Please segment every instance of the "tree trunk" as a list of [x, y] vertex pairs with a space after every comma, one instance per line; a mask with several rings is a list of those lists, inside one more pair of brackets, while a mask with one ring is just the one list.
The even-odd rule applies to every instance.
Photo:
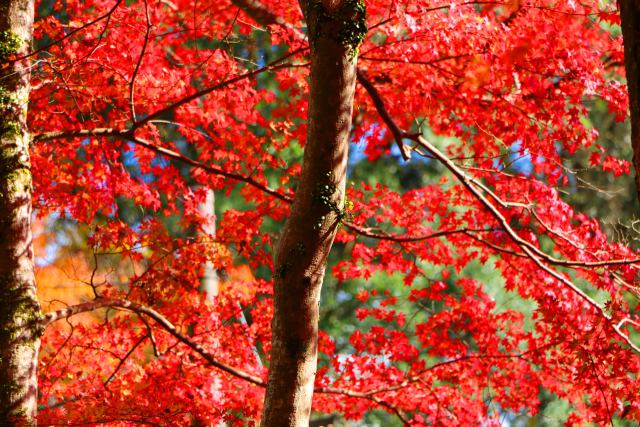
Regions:
[[[207, 299], [209, 302], [214, 303], [219, 290], [219, 275], [212, 263], [207, 260], [204, 266], [204, 272], [201, 281], [200, 287], [201, 291], [206, 293]], [[197, 207], [202, 215], [210, 218], [210, 222], [203, 227], [206, 239], [208, 236], [215, 237], [216, 233], [215, 202], [215, 194], [213, 190], [207, 188], [207, 195], [205, 201]]]
[[640, 0], [619, 0], [624, 47], [625, 64], [630, 106], [631, 134], [631, 140], [633, 151], [633, 162], [635, 171], [636, 190], [640, 201]]
[[308, 427], [317, 361], [317, 329], [320, 292], [327, 258], [342, 215], [348, 152], [348, 142], [356, 77], [356, 59], [358, 46], [366, 33], [364, 3], [354, 0], [332, 1], [300, 0], [307, 24], [311, 54], [310, 88], [307, 137], [302, 170], [294, 203], [278, 244], [275, 257], [273, 337], [268, 380], [262, 422], [263, 427]]
[[8, 60], [13, 54], [22, 55], [29, 51], [32, 35], [34, 7], [33, 0], [0, 0], [0, 261], [0, 426], [34, 425], [37, 406], [37, 382], [36, 373], [40, 332], [35, 325], [41, 315], [36, 294], [31, 227], [31, 196], [32, 184], [28, 149], [29, 141], [26, 119], [30, 77], [28, 60], [12, 62]]

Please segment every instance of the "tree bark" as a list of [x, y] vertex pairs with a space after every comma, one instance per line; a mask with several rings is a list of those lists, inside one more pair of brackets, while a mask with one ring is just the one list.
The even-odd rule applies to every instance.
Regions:
[[[214, 303], [219, 291], [219, 275], [211, 261], [207, 260], [204, 265], [204, 270], [200, 286], [201, 291], [205, 292], [208, 301]], [[203, 229], [205, 238], [211, 237], [215, 237], [216, 233], [215, 202], [215, 192], [207, 187], [207, 195], [205, 201], [197, 207], [202, 215], [210, 219], [210, 222], [204, 225]]]
[[624, 49], [625, 65], [630, 107], [631, 135], [631, 140], [633, 151], [633, 162], [636, 174], [635, 179], [638, 198], [640, 201], [640, 0], [619, 0]]
[[272, 346], [267, 387], [261, 426], [266, 427], [308, 427], [317, 362], [317, 329], [320, 292], [327, 259], [339, 223], [342, 218], [348, 151], [348, 137], [351, 125], [352, 107], [355, 88], [357, 47], [366, 33], [364, 3], [352, 0], [334, 1], [300, 0], [307, 24], [311, 54], [311, 64], [307, 138], [301, 175], [292, 208], [276, 250], [274, 281], [274, 318], [272, 324]]
[[23, 55], [29, 51], [32, 35], [34, 7], [33, 0], [0, 0], [0, 239], [0, 426], [34, 425], [37, 406], [37, 385], [36, 370], [38, 357], [40, 329], [36, 325], [41, 315], [36, 294], [31, 227], [31, 196], [32, 186], [29, 155], [29, 139], [26, 120], [30, 77], [28, 60], [10, 61], [12, 55]]

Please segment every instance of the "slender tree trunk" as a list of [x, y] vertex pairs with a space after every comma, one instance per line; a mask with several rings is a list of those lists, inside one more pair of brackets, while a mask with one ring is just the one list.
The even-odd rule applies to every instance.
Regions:
[[[219, 285], [220, 279], [217, 271], [211, 261], [207, 260], [204, 264], [203, 269], [203, 274], [200, 280], [200, 291], [205, 293], [207, 300], [214, 305], [219, 289]], [[202, 237], [206, 238], [215, 237], [216, 233], [215, 202], [215, 192], [208, 187], [205, 201], [198, 206], [199, 212], [204, 216], [209, 218], [209, 222], [203, 225], [203, 230]], [[219, 392], [220, 385], [220, 381], [215, 381], [211, 387], [211, 393]], [[195, 420], [192, 423], [193, 426], [205, 426], [205, 424]], [[226, 423], [220, 422], [214, 427], [226, 427]]]
[[37, 406], [37, 381], [36, 372], [40, 335], [34, 323], [41, 316], [36, 294], [31, 227], [31, 198], [32, 184], [29, 155], [29, 139], [26, 120], [30, 77], [28, 60], [9, 62], [9, 57], [14, 54], [21, 55], [28, 52], [32, 37], [34, 6], [33, 0], [0, 0], [0, 261], [0, 425], [34, 425]]
[[317, 362], [317, 329], [320, 292], [327, 259], [342, 213], [348, 152], [348, 142], [356, 77], [356, 63], [357, 49], [366, 32], [364, 3], [353, 0], [334, 1], [300, 0], [307, 23], [311, 48], [311, 68], [307, 140], [304, 154], [302, 171], [294, 202], [276, 251], [275, 261], [273, 337], [268, 380], [262, 422], [263, 427], [308, 427]]
[[624, 47], [625, 64], [630, 106], [631, 130], [631, 139], [633, 151], [633, 162], [636, 174], [635, 177], [637, 193], [640, 201], [640, 0], [619, 0]]
[[[218, 273], [213, 265], [210, 261], [206, 261], [200, 287], [201, 291], [205, 292], [208, 299], [212, 304], [215, 300], [219, 290], [219, 277]], [[215, 194], [213, 190], [207, 188], [207, 195], [205, 200], [198, 208], [201, 213], [211, 219], [209, 223], [206, 224], [203, 231], [209, 236], [215, 237], [216, 233], [215, 204]]]

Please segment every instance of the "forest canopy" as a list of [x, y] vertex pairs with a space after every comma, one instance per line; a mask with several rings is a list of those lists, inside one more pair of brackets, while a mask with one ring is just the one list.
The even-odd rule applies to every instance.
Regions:
[[636, 0], [607, 1], [263, 0], [5, 0], [0, 7], [0, 425], [133, 425], [305, 427], [311, 425], [413, 426], [636, 425], [640, 420], [640, 259], [637, 222], [640, 157], [640, 6]]

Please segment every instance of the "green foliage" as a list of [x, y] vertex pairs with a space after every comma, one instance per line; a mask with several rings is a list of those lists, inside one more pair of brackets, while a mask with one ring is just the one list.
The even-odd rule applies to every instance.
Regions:
[[[564, 187], [564, 199], [581, 212], [599, 219], [604, 229], [611, 239], [620, 240], [637, 248], [640, 244], [640, 237], [630, 224], [635, 220], [640, 209], [636, 195], [633, 172], [629, 175], [614, 176], [610, 173], [604, 173], [599, 167], [590, 167], [589, 158], [591, 150], [580, 150], [573, 154], [563, 153], [563, 162], [567, 169], [568, 182]], [[621, 159], [632, 159], [632, 150], [629, 142], [630, 136], [629, 122], [620, 122], [608, 110], [606, 102], [599, 100], [593, 102], [589, 110], [589, 115], [584, 120], [587, 126], [598, 130], [597, 142], [606, 154]]]

